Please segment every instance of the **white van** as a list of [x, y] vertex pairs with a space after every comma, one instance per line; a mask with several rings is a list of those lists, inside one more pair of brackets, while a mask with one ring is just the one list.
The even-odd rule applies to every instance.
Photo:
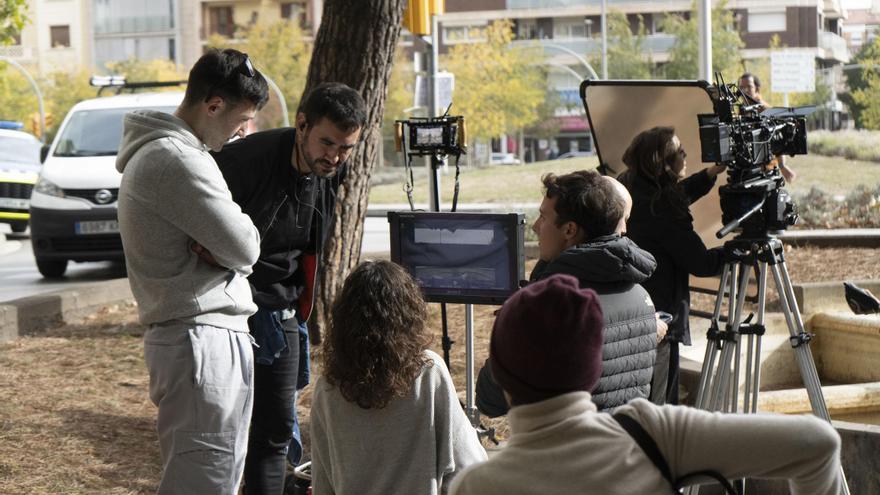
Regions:
[[146, 108], [172, 113], [183, 100], [183, 92], [163, 92], [159, 93], [127, 94], [81, 101], [69, 111], [48, 151], [30, 200], [30, 223], [32, 247], [38, 269], [45, 278], [63, 277], [69, 261], [83, 262], [88, 261], [123, 260], [123, 249], [117, 221], [117, 197], [122, 175], [114, 168], [122, 133], [122, 121], [125, 113]]

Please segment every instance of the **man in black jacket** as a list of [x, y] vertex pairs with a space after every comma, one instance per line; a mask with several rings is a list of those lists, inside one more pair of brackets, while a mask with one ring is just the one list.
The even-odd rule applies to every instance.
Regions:
[[[531, 274], [530, 281], [540, 280], [555, 274], [567, 274], [577, 277], [581, 287], [594, 289], [599, 295], [604, 315], [603, 371], [592, 397], [600, 410], [616, 407], [636, 398], [648, 398], [658, 336], [665, 332], [665, 324], [657, 320], [653, 304], [647, 293], [639, 284], [650, 276], [656, 265], [653, 257], [623, 236], [632, 201], [625, 188], [615, 180], [592, 170], [585, 170], [559, 176], [548, 174], [542, 178], [546, 193], [539, 210], [539, 215], [532, 228], [538, 236], [540, 259]], [[479, 411], [491, 417], [507, 414], [508, 406], [499, 387], [491, 377], [488, 362], [479, 372], [476, 389], [476, 401]]]
[[214, 154], [235, 201], [257, 226], [261, 236], [260, 256], [249, 279], [258, 312], [247, 322], [255, 341], [254, 404], [244, 479], [245, 493], [280, 495], [283, 490], [288, 450], [292, 461], [297, 462], [301, 453], [295, 407], [296, 391], [308, 383], [308, 336], [305, 324], [311, 309], [317, 264], [333, 213], [337, 189], [344, 176], [344, 164], [358, 142], [366, 120], [364, 100], [351, 88], [338, 82], [318, 85], [304, 97], [297, 112], [295, 128], [282, 128], [257, 133], [226, 145], [222, 151]]

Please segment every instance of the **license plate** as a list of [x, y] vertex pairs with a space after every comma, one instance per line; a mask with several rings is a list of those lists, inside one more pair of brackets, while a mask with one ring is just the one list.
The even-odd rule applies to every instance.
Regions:
[[7, 198], [0, 198], [0, 207], [6, 208], [17, 209], [29, 209], [29, 199]]
[[75, 230], [78, 235], [100, 234], [111, 233], [119, 233], [118, 222], [114, 220], [107, 220], [105, 221], [92, 221], [76, 222], [75, 226]]

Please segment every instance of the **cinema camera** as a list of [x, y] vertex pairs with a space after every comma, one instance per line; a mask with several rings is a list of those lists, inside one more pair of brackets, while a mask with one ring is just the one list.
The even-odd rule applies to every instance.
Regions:
[[770, 233], [778, 233], [795, 224], [798, 218], [796, 207], [785, 188], [776, 157], [807, 154], [806, 117], [815, 107], [769, 109], [762, 112], [762, 106], [752, 101], [733, 84], [725, 85], [720, 73], [716, 73], [716, 84], [707, 90], [713, 102], [714, 114], [698, 114], [702, 161], [724, 164], [728, 169], [728, 183], [719, 189], [723, 226], [716, 234], [719, 239], [735, 229], [742, 229], [742, 237], [765, 237]]

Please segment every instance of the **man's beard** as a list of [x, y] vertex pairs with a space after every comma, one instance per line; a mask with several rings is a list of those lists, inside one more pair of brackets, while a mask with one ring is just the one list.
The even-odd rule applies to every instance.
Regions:
[[310, 155], [302, 144], [300, 148], [302, 158], [310, 172], [320, 177], [333, 177], [338, 171], [339, 166], [333, 166], [331, 163], [324, 159], [315, 159]]

